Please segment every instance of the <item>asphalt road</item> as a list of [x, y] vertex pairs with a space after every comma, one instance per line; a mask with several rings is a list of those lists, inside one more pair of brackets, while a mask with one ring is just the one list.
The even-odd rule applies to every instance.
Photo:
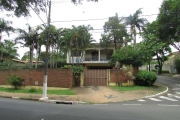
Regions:
[[0, 120], [179, 120], [180, 114], [180, 107], [174, 106], [169, 107], [152, 105], [133, 105], [121, 103], [112, 104], [90, 105], [85, 104], [83, 105], [68, 105], [56, 104], [48, 103], [33, 101], [18, 100], [14, 99], [0, 98]]
[[131, 101], [126, 103], [129, 104], [138, 104], [143, 105], [147, 104], [150, 105], [163, 106], [167, 107], [167, 106], [171, 107], [175, 106], [179, 107], [180, 105], [180, 78], [176, 78], [165, 76], [160, 76], [159, 74], [157, 81], [157, 82], [165, 85], [168, 86], [169, 89], [167, 93], [157, 96], [148, 98], [145, 98], [138, 100]]
[[165, 76], [158, 76], [157, 82], [158, 82], [165, 85], [169, 87], [169, 92], [173, 94], [176, 92], [180, 92], [180, 78], [171, 77]]
[[[173, 98], [179, 101], [176, 101], [166, 100], [166, 105], [164, 100], [160, 101], [147, 100], [143, 102], [135, 100], [133, 101], [119, 103], [99, 104], [85, 104], [71, 105], [55, 104], [36, 101], [31, 101], [15, 99], [1, 98], [0, 99], [0, 120], [179, 120], [180, 118], [180, 101], [179, 103], [180, 98]], [[172, 79], [168, 77], [160, 76], [158, 78], [158, 82], [165, 83], [163, 84], [168, 84], [171, 88], [172, 89], [169, 93], [174, 94], [179, 90], [174, 88], [180, 88], [179, 83], [179, 79]], [[155, 98], [158, 99], [163, 99], [161, 98]], [[164, 96], [167, 97], [167, 95]]]

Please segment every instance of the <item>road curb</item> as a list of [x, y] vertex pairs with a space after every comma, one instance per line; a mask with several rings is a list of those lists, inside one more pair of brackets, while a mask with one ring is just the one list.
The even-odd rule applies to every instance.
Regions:
[[[154, 95], [146, 96], [142, 98], [151, 98], [151, 97], [156, 97], [160, 95], [167, 93], [169, 89], [168, 87], [162, 84], [159, 85], [161, 85], [166, 87], [166, 90], [162, 92], [155, 94]], [[159, 83], [158, 83], [159, 84]]]
[[68, 104], [72, 105], [81, 104], [88, 104], [86, 102], [76, 101], [71, 101], [57, 100], [47, 100], [46, 102], [58, 104]]

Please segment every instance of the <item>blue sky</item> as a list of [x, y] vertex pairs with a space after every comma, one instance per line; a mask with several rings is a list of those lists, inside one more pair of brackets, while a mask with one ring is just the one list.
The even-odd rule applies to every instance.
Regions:
[[[52, 5], [51, 20], [52, 24], [56, 26], [58, 28], [71, 28], [72, 25], [78, 26], [79, 25], [90, 25], [95, 29], [103, 29], [104, 22], [105, 23], [108, 19], [108, 18], [115, 15], [117, 12], [119, 17], [125, 16], [123, 17], [129, 16], [129, 15], [134, 13], [137, 9], [142, 8], [143, 16], [141, 16], [145, 18], [150, 22], [156, 20], [157, 15], [159, 11], [160, 6], [163, 1], [164, 0], [101, 0], [97, 3], [91, 2], [83, 2], [82, 5], [75, 5], [70, 2], [72, 0], [52, 0]], [[26, 29], [27, 28], [26, 23], [28, 23], [32, 26], [36, 26], [41, 24], [43, 23], [33, 11], [31, 11], [31, 17], [27, 18], [21, 17], [22, 18], [10, 17], [5, 17], [5, 20], [10, 20], [13, 22], [13, 26], [16, 28]], [[103, 33], [103, 30], [95, 30], [91, 32], [94, 38], [98, 43], [99, 41], [101, 33]], [[20, 48], [19, 47], [18, 52], [21, 58], [23, 56], [24, 52], [30, 50], [27, 48]], [[3, 39], [9, 39], [13, 40], [17, 35], [18, 34], [11, 34], [10, 37], [6, 36], [3, 36]], [[47, 22], [46, 14], [41, 12], [40, 16], [45, 23]], [[64, 22], [66, 21], [70, 21], [73, 20], [88, 20], [88, 21], [84, 21]], [[89, 20], [87, 19], [103, 19], [101, 20]], [[2, 15], [1, 13], [0, 17], [4, 17], [3, 13]], [[142, 41], [141, 40], [138, 36], [138, 41]], [[53, 22], [55, 21], [62, 21], [60, 22]], [[5, 15], [8, 12], [4, 12]]]

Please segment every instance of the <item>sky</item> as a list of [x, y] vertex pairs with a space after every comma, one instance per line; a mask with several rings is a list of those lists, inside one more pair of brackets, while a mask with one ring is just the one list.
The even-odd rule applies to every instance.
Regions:
[[[134, 13], [137, 9], [142, 8], [142, 12], [143, 12], [141, 17], [145, 18], [150, 22], [155, 21], [158, 13], [159, 13], [159, 9], [163, 1], [164, 0], [99, 0], [99, 2], [86, 2], [86, 0], [80, 5], [75, 5], [71, 3], [71, 0], [52, 0], [51, 15], [51, 24], [55, 25], [58, 28], [71, 28], [72, 25], [78, 26], [81, 25], [90, 25], [95, 29], [102, 29], [100, 30], [94, 30], [89, 33], [91, 33], [93, 38], [98, 42], [101, 37], [101, 35], [103, 32], [103, 26], [106, 21], [108, 21], [108, 18], [114, 16], [117, 12], [119, 17], [126, 17]], [[4, 13], [0, 15], [0, 18], [4, 17], [5, 20], [9, 20], [13, 22], [12, 26], [15, 28], [27, 29], [26, 23], [30, 24], [31, 27], [36, 26], [45, 23], [47, 23], [47, 19], [46, 14], [41, 12], [39, 16], [39, 18], [36, 13], [35, 14], [33, 10], [31, 12], [31, 17], [26, 18], [22, 17], [19, 18], [15, 17], [8, 17], [4, 15], [8, 12], [3, 11], [5, 12]], [[20, 45], [18, 45], [19, 49], [18, 50], [19, 58], [21, 58], [25, 52], [29, 50], [29, 49], [24, 47], [20, 47]], [[9, 39], [13, 41], [17, 36], [18, 34], [14, 33], [9, 36], [9, 38], [4, 32], [3, 34], [3, 38], [1, 39]], [[139, 36], [136, 40], [140, 43], [141, 39]], [[101, 19], [102, 20], [97, 20], [97, 19]]]

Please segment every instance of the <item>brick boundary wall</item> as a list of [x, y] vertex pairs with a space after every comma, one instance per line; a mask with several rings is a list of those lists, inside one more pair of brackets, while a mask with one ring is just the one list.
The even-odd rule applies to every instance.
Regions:
[[[115, 69], [111, 69], [110, 72], [110, 83], [117, 83], [118, 79], [117, 72]], [[122, 83], [126, 83], [127, 81], [128, 80], [129, 80], [128, 76], [126, 79], [122, 70], [119, 71], [120, 80]], [[138, 72], [138, 68], [133, 68], [133, 75], [134, 75]]]
[[[12, 75], [11, 74], [20, 76], [22, 78], [25, 80], [23, 85], [26, 86], [43, 86], [44, 73], [44, 69], [24, 69], [22, 70], [8, 70], [0, 71], [0, 85], [7, 85], [7, 79], [8, 75]], [[61, 68], [55, 69], [50, 69], [49, 67], [48, 72], [48, 79], [47, 86], [50, 87], [55, 87], [68, 88], [72, 88], [73, 78], [73, 76], [72, 69], [59, 69]], [[38, 82], [38, 85], [34, 84]]]

